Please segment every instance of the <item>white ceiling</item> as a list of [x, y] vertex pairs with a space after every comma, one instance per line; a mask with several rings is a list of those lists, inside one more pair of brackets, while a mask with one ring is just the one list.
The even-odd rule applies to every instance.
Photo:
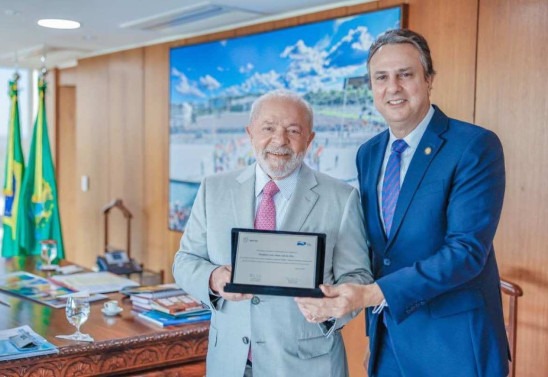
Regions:
[[[207, 33], [325, 9], [368, 2], [373, 0], [337, 1], [333, 0], [84, 0], [0, 0], [0, 66], [40, 68], [42, 64], [41, 57], [45, 56], [45, 67], [67, 67], [75, 64], [77, 59], [88, 56], [98, 55], [124, 49], [184, 38]], [[164, 20], [183, 10], [189, 10], [208, 5], [222, 6], [225, 12], [213, 17], [155, 30], [146, 30], [130, 26], [134, 23], [145, 23]], [[59, 18], [76, 20], [82, 24], [81, 29], [71, 30], [57, 30], [40, 27], [36, 23], [39, 18]]]

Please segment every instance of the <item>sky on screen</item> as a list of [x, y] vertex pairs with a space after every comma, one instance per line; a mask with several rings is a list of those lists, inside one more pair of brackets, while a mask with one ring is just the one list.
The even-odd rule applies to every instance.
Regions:
[[210, 98], [243, 95], [247, 93], [260, 93], [277, 88], [288, 87], [299, 92], [313, 91], [319, 89], [341, 88], [341, 82], [346, 77], [362, 75], [366, 72], [364, 63], [369, 48], [375, 37], [388, 27], [399, 27], [399, 9], [393, 8], [382, 11], [315, 23], [237, 38], [178, 48], [171, 50], [171, 103], [191, 102], [198, 103]]

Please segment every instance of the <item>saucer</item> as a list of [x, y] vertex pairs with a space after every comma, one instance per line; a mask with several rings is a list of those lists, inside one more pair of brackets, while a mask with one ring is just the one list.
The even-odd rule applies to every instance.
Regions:
[[107, 316], [115, 316], [123, 311], [123, 308], [120, 307], [113, 311], [107, 310], [104, 308], [101, 309], [102, 313]]

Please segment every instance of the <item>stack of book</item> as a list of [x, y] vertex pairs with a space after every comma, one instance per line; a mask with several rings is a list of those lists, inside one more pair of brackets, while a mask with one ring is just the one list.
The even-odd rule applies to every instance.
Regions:
[[203, 321], [209, 320], [211, 315], [209, 309], [205, 309], [200, 302], [172, 283], [157, 286], [139, 287], [129, 290], [125, 293], [129, 294], [133, 307], [138, 317], [161, 327], [170, 326], [174, 326]]
[[152, 309], [152, 300], [179, 295], [185, 292], [179, 288], [174, 284], [161, 284], [163, 285], [143, 286], [123, 290], [122, 293], [129, 295], [134, 311], [140, 312]]

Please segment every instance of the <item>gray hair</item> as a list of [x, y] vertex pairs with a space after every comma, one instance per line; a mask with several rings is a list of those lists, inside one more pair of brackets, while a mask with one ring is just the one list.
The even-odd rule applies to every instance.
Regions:
[[424, 73], [426, 78], [432, 78], [436, 73], [434, 69], [430, 51], [427, 41], [421, 34], [407, 29], [393, 29], [381, 34], [371, 46], [369, 52], [369, 56], [367, 62], [367, 68], [370, 73], [370, 63], [372, 58], [381, 47], [388, 44], [403, 44], [405, 43], [410, 44], [418, 50], [420, 54], [420, 61], [423, 67]]
[[250, 116], [250, 123], [253, 123], [258, 117], [262, 107], [264, 104], [266, 102], [273, 99], [284, 99], [292, 102], [297, 105], [301, 106], [305, 111], [305, 113], [310, 130], [312, 130], [313, 122], [313, 110], [310, 104], [303, 98], [298, 94], [292, 91], [285, 89], [277, 89], [266, 93], [262, 95], [254, 101], [251, 107]]

